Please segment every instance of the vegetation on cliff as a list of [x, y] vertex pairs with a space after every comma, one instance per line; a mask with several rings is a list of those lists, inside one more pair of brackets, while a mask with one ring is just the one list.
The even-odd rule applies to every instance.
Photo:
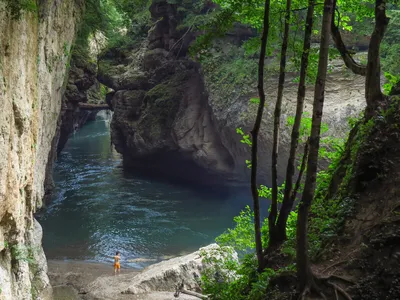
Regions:
[[[209, 258], [215, 267], [206, 271], [202, 279], [203, 291], [215, 299], [290, 299], [295, 295], [301, 299], [317, 295], [333, 299], [395, 299], [400, 297], [396, 243], [400, 240], [398, 229], [399, 206], [395, 189], [398, 184], [400, 160], [395, 150], [399, 148], [400, 101], [396, 95], [400, 78], [399, 51], [399, 12], [396, 1], [377, 0], [373, 1], [326, 0], [322, 3], [311, 0], [263, 1], [245, 0], [187, 1], [169, 0], [163, 2], [174, 7], [176, 14], [167, 20], [172, 23], [168, 43], [161, 37], [153, 40], [162, 44], [154, 53], [154, 60], [164, 56], [161, 62], [169, 67], [161, 72], [157, 65], [149, 67], [145, 76], [135, 74], [127, 81], [143, 85], [121, 89], [120, 94], [135, 91], [119, 101], [136, 102], [125, 125], [131, 129], [131, 124], [143, 123], [153, 140], [162, 140], [165, 128], [171, 127], [180, 108], [180, 97], [186, 92], [186, 76], [199, 73], [197, 65], [190, 63], [193, 73], [185, 74], [184, 62], [190, 61], [181, 51], [187, 37], [191, 46], [191, 54], [202, 66], [210, 88], [220, 89], [219, 98], [229, 101], [234, 95], [247, 96], [254, 93], [257, 81], [258, 97], [251, 97], [250, 105], [257, 106], [257, 115], [249, 114], [246, 119], [256, 119], [250, 135], [239, 129], [243, 143], [251, 147], [251, 157], [247, 162], [251, 170], [253, 209], [247, 208], [234, 220], [237, 225], [216, 239], [219, 244], [233, 247], [242, 254], [241, 262]], [[134, 0], [87, 0], [85, 13], [73, 52], [76, 61], [97, 62], [98, 49], [94, 56], [90, 53], [92, 44], [99, 46], [103, 56], [113, 57], [140, 43], [164, 18], [153, 19], [149, 11], [152, 4], [164, 1]], [[350, 132], [346, 142], [331, 138], [323, 139], [321, 135], [327, 129], [322, 122], [327, 76], [332, 58], [341, 58], [350, 71], [365, 78], [366, 111], [358, 120], [350, 120]], [[283, 114], [283, 94], [289, 80], [298, 83], [295, 115], [287, 118], [291, 131], [290, 148], [284, 184], [279, 185], [277, 171]], [[269, 188], [257, 181], [260, 154], [258, 144], [265, 106], [276, 101], [274, 121], [271, 162], [272, 184]], [[5, 1], [13, 17], [18, 19], [23, 11], [37, 11], [36, 1]], [[272, 101], [265, 88], [265, 73], [279, 77], [278, 94]], [[312, 118], [304, 114], [305, 90], [315, 82], [315, 89]], [[363, 29], [351, 36], [356, 39], [367, 33], [369, 44], [347, 46], [346, 35], [353, 27]], [[260, 198], [271, 199], [271, 205], [268, 218], [261, 221]], [[356, 60], [353, 51], [365, 47], [369, 49], [366, 60]], [[220, 38], [241, 30], [244, 36], [226, 42]], [[381, 66], [388, 80], [381, 91]], [[198, 79], [199, 87], [186, 97], [200, 94], [203, 82]], [[329, 162], [329, 167], [320, 169], [317, 164], [323, 159]], [[20, 251], [13, 251], [14, 260], [25, 258]], [[102, 61], [105, 70], [115, 68], [107, 61]], [[388, 277], [387, 283], [376, 280], [382, 274]], [[205, 118], [204, 128], [215, 124]], [[329, 272], [335, 268], [345, 277]], [[139, 114], [148, 109], [139, 122]], [[381, 199], [377, 200], [385, 192], [389, 196]], [[380, 251], [388, 254], [384, 258]]]
[[[353, 193], [364, 193], [366, 182], [375, 181], [391, 171], [392, 162], [380, 163], [385, 148], [382, 142], [373, 141], [372, 132], [385, 132], [383, 140], [396, 144], [398, 133], [394, 136], [384, 131], [397, 126], [392, 116], [398, 113], [398, 102], [396, 97], [389, 97], [381, 92], [380, 73], [380, 48], [389, 20], [385, 13], [388, 8], [397, 13], [396, 3], [387, 4], [385, 0], [362, 4], [327, 0], [320, 8], [313, 0], [308, 2], [308, 18], [303, 24], [305, 33], [302, 55], [297, 110], [292, 133], [291, 151], [283, 194], [279, 191], [275, 175], [269, 195], [272, 202], [268, 218], [262, 226], [260, 221], [259, 198], [262, 193], [256, 182], [257, 168], [257, 139], [265, 103], [265, 94], [263, 86], [263, 72], [267, 41], [275, 30], [284, 30], [280, 62], [279, 90], [275, 112], [275, 128], [272, 173], [276, 174], [276, 161], [280, 122], [281, 92], [284, 87], [286, 67], [286, 52], [292, 1], [286, 1], [286, 13], [280, 15], [282, 24], [269, 23], [272, 14], [283, 11], [278, 4], [267, 0], [251, 7], [244, 2], [230, 1], [220, 1], [222, 8], [227, 10], [233, 18], [243, 19], [256, 28], [260, 28], [258, 20], [263, 20], [259, 69], [259, 107], [251, 139], [243, 142], [251, 144], [253, 150], [251, 164], [252, 172], [253, 212], [245, 211], [236, 220], [237, 226], [218, 239], [221, 243], [231, 245], [240, 250], [255, 249], [257, 260], [250, 254], [241, 265], [233, 267], [227, 261], [217, 268], [230, 272], [236, 270], [238, 277], [226, 276], [223, 286], [218, 279], [204, 276], [205, 289], [214, 294], [216, 299], [264, 299], [266, 292], [278, 299], [282, 298], [272, 290], [275, 284], [284, 292], [284, 287], [279, 285], [279, 280], [289, 280], [282, 272], [295, 268], [298, 289], [289, 293], [298, 293], [302, 299], [314, 295], [351, 299], [350, 295], [334, 280], [339, 277], [324, 273], [324, 269], [311, 268], [310, 257], [316, 260], [331, 253], [323, 252], [323, 247], [342, 236], [344, 228], [361, 212]], [[367, 107], [365, 113], [353, 127], [345, 148], [339, 147], [330, 157], [332, 161], [327, 171], [318, 172], [317, 164], [320, 151], [321, 120], [323, 113], [324, 93], [330, 47], [328, 42], [331, 34], [337, 50], [348, 68], [355, 73], [365, 77], [366, 99]], [[306, 178], [301, 190], [301, 198], [297, 208], [297, 224], [288, 221], [297, 192], [292, 180], [294, 173], [294, 158], [297, 149], [305, 86], [305, 80], [309, 62], [311, 29], [313, 20], [322, 27], [318, 34], [320, 45], [314, 101], [314, 107], [310, 134], [302, 160], [306, 162]], [[351, 29], [351, 24], [367, 20], [374, 15], [374, 22], [366, 67], [354, 60], [343, 40], [339, 28]], [[374, 293], [381, 299], [395, 296], [395, 279]], [[397, 82], [397, 75], [389, 75], [391, 80], [385, 90], [390, 91]], [[346, 282], [349, 290], [354, 291], [355, 282], [348, 279], [338, 279]], [[358, 300], [364, 292], [359, 289], [351, 294]], [[363, 161], [360, 157], [365, 157], [365, 153], [369, 153], [368, 160]], [[384, 120], [384, 129], [379, 129], [382, 124], [379, 120]], [[377, 163], [369, 161], [374, 156]], [[298, 6], [307, 6], [299, 1]], [[289, 234], [296, 230], [296, 236]], [[249, 267], [249, 260], [254, 262]], [[286, 249], [295, 245], [290, 251]], [[318, 18], [322, 13], [322, 21]]]
[[[282, 273], [271, 267], [277, 256], [283, 260], [276, 265], [286, 271], [296, 269], [300, 285], [297, 292], [303, 294], [340, 293], [345, 299], [349, 295], [339, 286], [315, 275], [311, 269], [310, 256], [313, 261], [327, 256], [322, 249], [336, 237], [355, 213], [356, 202], [350, 192], [349, 185], [356, 172], [359, 153], [368, 148], [364, 142], [379, 119], [386, 115], [392, 100], [381, 91], [380, 75], [381, 63], [389, 80], [385, 86], [385, 92], [391, 91], [398, 81], [399, 70], [396, 58], [398, 22], [396, 1], [364, 1], [360, 4], [354, 1], [326, 0], [323, 4], [312, 1], [251, 1], [219, 0], [212, 4], [206, 1], [164, 1], [175, 8], [181, 24], [176, 27], [181, 37], [173, 45], [169, 45], [169, 51], [182, 41], [188, 33], [199, 35], [191, 47], [192, 56], [201, 62], [211, 87], [220, 90], [221, 98], [230, 99], [234, 93], [248, 96], [255, 88], [248, 88], [258, 80], [259, 98], [252, 97], [252, 104], [258, 106], [255, 124], [250, 136], [243, 140], [252, 147], [252, 158], [249, 162], [252, 172], [253, 212], [247, 211], [237, 218], [238, 226], [219, 239], [220, 242], [233, 244], [241, 250], [255, 249], [257, 255], [256, 272], [252, 276], [241, 269], [249, 266], [247, 261], [239, 268], [239, 274], [246, 273], [247, 287], [239, 283], [240, 289], [233, 292], [253, 297], [251, 286], [263, 282], [264, 295], [270, 278]], [[365, 78], [366, 112], [357, 122], [351, 121], [352, 130], [346, 145], [334, 139], [322, 147], [320, 143], [326, 77], [331, 68], [329, 62], [334, 58], [341, 58], [350, 71]], [[273, 176], [271, 189], [261, 186], [257, 182], [257, 142], [265, 105], [270, 102], [264, 88], [265, 72], [280, 76], [274, 116], [272, 163], [271, 172]], [[292, 129], [289, 155], [284, 185], [278, 186], [277, 165], [282, 109], [282, 94], [289, 78], [288, 73], [292, 76], [290, 80], [298, 83], [296, 114], [290, 122]], [[152, 24], [162, 20], [151, 20], [147, 12], [152, 3], [145, 1], [128, 1], [112, 2], [120, 17], [120, 26], [128, 26], [132, 22], [137, 25], [136, 38], [146, 31]], [[314, 109], [305, 132], [302, 127], [305, 92], [308, 86], [315, 82]], [[148, 91], [150, 103], [160, 103], [170, 96], [159, 92], [170, 90], [167, 81]], [[218, 38], [234, 30], [239, 22], [249, 30], [243, 38], [225, 43]], [[272, 202], [268, 219], [264, 222], [260, 221], [259, 196], [270, 198]], [[205, 278], [206, 288], [215, 293], [217, 298], [222, 289], [215, 286], [209, 278]], [[359, 60], [355, 59], [355, 50], [368, 48], [368, 58]], [[331, 161], [328, 168], [318, 172], [318, 161], [322, 157]], [[296, 212], [292, 212], [293, 206], [298, 202]], [[343, 179], [338, 183], [338, 171]], [[297, 167], [300, 175], [295, 179]], [[354, 27], [357, 32], [349, 34]], [[371, 37], [364, 40], [363, 34]]]

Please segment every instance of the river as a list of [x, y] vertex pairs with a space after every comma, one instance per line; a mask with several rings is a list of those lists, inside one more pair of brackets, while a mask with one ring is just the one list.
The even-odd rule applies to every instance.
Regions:
[[212, 243], [216, 237], [233, 224], [233, 218], [247, 205], [251, 203], [248, 193], [225, 189], [221, 191], [213, 191], [162, 182], [129, 174], [123, 170], [120, 155], [110, 146], [109, 121], [100, 116], [94, 121], [89, 123], [70, 138], [57, 161], [54, 172], [54, 178], [56, 185], [52, 203], [41, 213], [37, 216], [44, 230], [44, 249], [48, 259], [75, 260], [83, 260], [99, 262], [110, 262], [116, 250], [121, 252], [124, 265], [138, 268], [145, 267], [148, 263], [191, 252], [202, 246]]

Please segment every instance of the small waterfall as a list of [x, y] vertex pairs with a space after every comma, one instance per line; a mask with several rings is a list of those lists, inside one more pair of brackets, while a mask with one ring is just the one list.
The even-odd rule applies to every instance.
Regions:
[[98, 117], [104, 120], [107, 125], [107, 126], [110, 130], [110, 126], [113, 115], [113, 112], [110, 110], [102, 110], [97, 114], [97, 118]]

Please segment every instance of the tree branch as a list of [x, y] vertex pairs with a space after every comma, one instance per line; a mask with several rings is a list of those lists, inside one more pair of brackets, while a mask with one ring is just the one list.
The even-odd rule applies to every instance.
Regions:
[[[331, 24], [331, 35], [332, 37], [336, 47], [340, 53], [343, 60], [347, 68], [348, 68], [354, 73], [358, 75], [365, 76], [366, 76], [367, 71], [366, 66], [363, 66], [357, 63], [352, 57], [346, 47], [343, 41], [339, 28], [335, 23], [335, 13], [334, 15]], [[336, 0], [334, 0], [334, 6], [335, 10], [339, 13], [336, 6]], [[340, 14], [338, 17], [340, 18]]]

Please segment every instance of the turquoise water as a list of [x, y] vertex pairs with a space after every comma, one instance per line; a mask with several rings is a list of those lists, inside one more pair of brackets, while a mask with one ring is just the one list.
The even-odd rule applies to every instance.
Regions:
[[154, 261], [190, 252], [213, 242], [216, 236], [232, 225], [232, 219], [247, 205], [251, 203], [248, 193], [225, 189], [221, 191], [213, 191], [172, 184], [128, 174], [121, 168], [121, 157], [111, 148], [108, 122], [98, 117], [96, 121], [89, 123], [70, 139], [57, 161], [54, 172], [56, 187], [51, 205], [37, 217], [44, 230], [44, 248], [48, 259], [74, 259], [104, 262], [110, 262], [116, 250], [121, 251], [123, 266], [142, 267], [149, 262], [134, 262], [139, 258]]

